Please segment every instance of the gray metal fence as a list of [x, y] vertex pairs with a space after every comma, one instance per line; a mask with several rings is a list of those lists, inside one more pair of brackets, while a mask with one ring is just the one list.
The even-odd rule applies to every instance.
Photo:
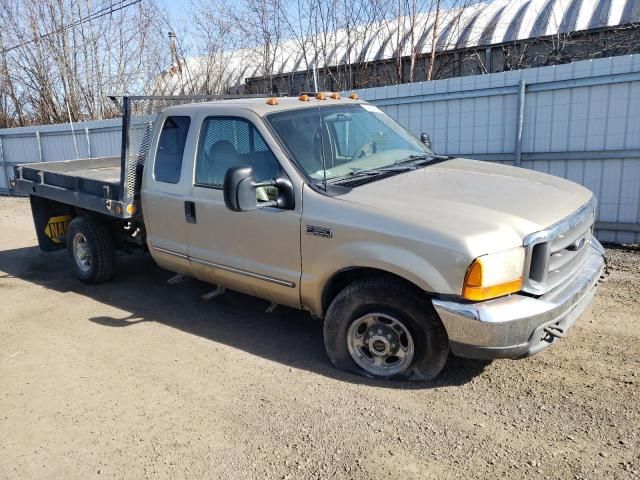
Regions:
[[[598, 235], [601, 240], [625, 243], [640, 243], [640, 54], [572, 63], [565, 65], [367, 89], [358, 92], [361, 97], [379, 106], [417, 134], [423, 131], [430, 132], [436, 152], [518, 165], [571, 179], [592, 189], [599, 199]], [[69, 124], [19, 128], [0, 130], [0, 159], [5, 175], [0, 175], [0, 192], [6, 192], [13, 165], [20, 163], [120, 155], [121, 123], [116, 119], [75, 124], [73, 134]]]
[[512, 164], [564, 177], [584, 185], [594, 191], [599, 201], [598, 214], [598, 235], [601, 240], [623, 243], [640, 243], [640, 54], [572, 63], [565, 65], [368, 89], [358, 91], [360, 97], [377, 105], [417, 134], [423, 131], [430, 133], [436, 152]]
[[0, 176], [0, 192], [7, 193], [8, 189], [8, 178], [13, 175], [13, 166], [17, 164], [82, 158], [115, 156], [120, 155], [121, 141], [121, 127], [122, 121], [117, 119], [75, 123], [72, 130], [70, 124], [47, 125], [7, 129], [0, 129], [0, 160], [3, 172]]

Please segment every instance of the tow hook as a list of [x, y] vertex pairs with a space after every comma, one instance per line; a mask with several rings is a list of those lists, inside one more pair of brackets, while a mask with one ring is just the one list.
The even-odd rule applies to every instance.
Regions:
[[605, 265], [599, 279], [599, 283], [602, 283], [607, 280], [609, 276], [611, 273], [611, 268], [608, 259], [606, 255], [603, 256], [605, 263]]
[[549, 335], [559, 338], [564, 338], [567, 332], [558, 325], [550, 325], [543, 328], [544, 332], [545, 332]]

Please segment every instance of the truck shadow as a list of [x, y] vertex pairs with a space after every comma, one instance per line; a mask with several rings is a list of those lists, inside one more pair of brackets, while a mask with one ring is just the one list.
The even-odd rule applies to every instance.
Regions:
[[[212, 286], [192, 279], [172, 286], [166, 282], [173, 274], [158, 267], [148, 255], [118, 255], [118, 274], [112, 282], [97, 286], [84, 285], [72, 277], [68, 269], [66, 251], [44, 254], [36, 247], [0, 251], [0, 279], [15, 278], [34, 283], [58, 292], [74, 292], [130, 313], [122, 317], [97, 316], [86, 319], [107, 328], [124, 328], [143, 322], [158, 322], [214, 342], [221, 343], [296, 368], [303, 369], [342, 381], [401, 389], [422, 389], [465, 384], [480, 374], [489, 363], [451, 357], [445, 370], [435, 381], [424, 383], [394, 382], [380, 382], [337, 370], [331, 364], [324, 351], [321, 321], [313, 318], [307, 313], [280, 306], [272, 313], [266, 313], [268, 302], [235, 292], [228, 291], [221, 296], [207, 301], [200, 296], [212, 290]], [[0, 293], [4, 288], [0, 282]]]

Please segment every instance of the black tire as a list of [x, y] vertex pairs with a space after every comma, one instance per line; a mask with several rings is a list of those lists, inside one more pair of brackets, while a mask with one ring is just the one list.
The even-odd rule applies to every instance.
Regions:
[[[327, 353], [332, 363], [338, 368], [372, 378], [390, 380], [428, 381], [437, 377], [446, 364], [449, 352], [448, 340], [445, 329], [425, 294], [392, 277], [378, 276], [367, 279], [354, 281], [340, 292], [332, 302], [326, 314], [324, 322], [324, 340]], [[412, 362], [401, 372], [388, 376], [376, 375], [360, 367], [354, 360], [349, 352], [347, 336], [350, 324], [365, 315], [373, 312], [391, 315], [400, 320], [412, 335], [415, 349]]]
[[[89, 284], [99, 284], [110, 280], [115, 273], [116, 261], [116, 252], [113, 237], [108, 227], [97, 218], [87, 217], [76, 217], [70, 222], [66, 237], [68, 255], [74, 275], [83, 282]], [[76, 256], [74, 249], [74, 242], [76, 238], [84, 239], [83, 243], [90, 256], [90, 260], [82, 266]]]

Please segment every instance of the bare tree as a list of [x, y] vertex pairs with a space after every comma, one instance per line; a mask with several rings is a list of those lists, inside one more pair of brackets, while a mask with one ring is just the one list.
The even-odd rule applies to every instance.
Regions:
[[429, 61], [429, 66], [427, 76], [428, 81], [432, 80], [433, 76], [433, 69], [435, 61], [436, 52], [438, 35], [439, 24], [440, 16], [440, 7], [441, 1], [437, 0], [436, 2], [433, 25], [432, 27], [431, 46], [431, 51]]
[[[474, 23], [470, 19], [484, 7], [475, 0], [192, 0], [188, 22], [182, 21], [186, 16], [175, 19], [151, 0], [0, 0], [0, 127], [105, 118], [119, 113], [105, 96], [126, 93], [216, 94], [245, 89], [265, 93], [312, 89], [347, 89], [442, 78], [450, 76], [564, 63], [572, 60], [640, 52], [640, 27], [636, 24], [583, 32], [565, 32], [510, 42], [485, 53], [485, 46], [470, 47], [458, 43], [464, 30]], [[549, 18], [549, 22], [558, 24], [559, 19]]]
[[235, 9], [230, 10], [230, 14], [238, 29], [243, 39], [243, 47], [254, 49], [258, 53], [261, 75], [267, 79], [266, 92], [273, 92], [275, 86], [273, 80], [275, 65], [281, 54], [281, 44], [283, 40], [285, 28], [285, 23], [282, 18], [282, 0], [245, 0], [243, 4], [238, 5]]
[[238, 30], [230, 17], [224, 13], [233, 7], [223, 1], [217, 2], [207, 2], [200, 0], [193, 5], [191, 14], [193, 21], [193, 34], [195, 38], [197, 52], [195, 57], [197, 61], [197, 66], [201, 79], [193, 93], [204, 94], [216, 94], [225, 93], [228, 88], [228, 79], [234, 65], [230, 63], [229, 53], [237, 49], [241, 45], [238, 36]]
[[118, 114], [106, 95], [146, 91], [167, 62], [157, 34], [157, 7], [153, 0], [134, 0], [90, 2], [86, 0], [0, 0], [0, 16], [3, 25], [0, 40], [0, 101], [4, 126], [37, 123], [50, 123], [105, 118]]

